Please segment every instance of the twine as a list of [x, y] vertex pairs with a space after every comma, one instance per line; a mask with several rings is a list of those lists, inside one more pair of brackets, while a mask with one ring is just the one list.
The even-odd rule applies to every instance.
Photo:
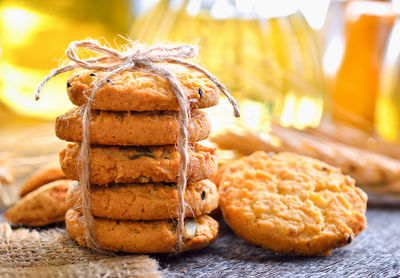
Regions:
[[[238, 106], [236, 102], [225, 87], [218, 80], [218, 79], [206, 70], [195, 64], [183, 60], [196, 57], [198, 53], [197, 47], [191, 45], [169, 46], [156, 46], [148, 48], [142, 45], [136, 45], [124, 53], [118, 51], [107, 47], [101, 46], [98, 42], [91, 40], [85, 40], [71, 42], [66, 52], [66, 56], [74, 62], [68, 65], [52, 70], [50, 73], [39, 85], [35, 93], [35, 100], [40, 99], [40, 93], [46, 83], [56, 75], [80, 68], [104, 71], [109, 72], [105, 76], [97, 81], [94, 85], [84, 109], [82, 120], [82, 140], [78, 163], [80, 169], [79, 176], [79, 186], [82, 202], [82, 218], [87, 239], [88, 245], [94, 249], [101, 250], [101, 248], [93, 237], [93, 217], [90, 212], [90, 180], [89, 156], [90, 138], [89, 126], [91, 115], [91, 107], [95, 93], [105, 84], [110, 77], [124, 71], [142, 68], [167, 79], [172, 88], [177, 100], [179, 107], [179, 129], [178, 148], [180, 155], [180, 162], [178, 182], [178, 219], [177, 230], [178, 234], [177, 247], [178, 252], [182, 250], [183, 246], [183, 238], [184, 221], [186, 204], [184, 200], [184, 194], [187, 182], [186, 178], [187, 160], [189, 109], [186, 96], [177, 79], [162, 63], [170, 63], [182, 65], [203, 73], [215, 84], [228, 99], [233, 107], [235, 116], [240, 117]], [[83, 48], [106, 55], [83, 60], [79, 58], [75, 51], [79, 48]]]

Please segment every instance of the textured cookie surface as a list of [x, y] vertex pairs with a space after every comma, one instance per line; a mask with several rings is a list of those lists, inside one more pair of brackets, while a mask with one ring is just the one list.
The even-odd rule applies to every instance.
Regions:
[[59, 165], [46, 165], [36, 171], [33, 175], [28, 178], [22, 186], [19, 193], [20, 197], [24, 197], [26, 195], [30, 192], [33, 191], [42, 186], [53, 181], [61, 179], [65, 179], [66, 177], [63, 171], [61, 170]]
[[349, 244], [366, 226], [365, 210], [367, 197], [365, 193], [355, 186], [353, 179], [342, 174], [340, 170], [317, 160], [291, 153], [269, 154], [262, 152], [257, 152], [232, 164], [225, 171], [219, 186], [220, 202], [224, 217], [235, 233], [250, 243], [261, 246], [266, 249], [285, 254], [308, 255], [328, 255], [332, 249]]
[[222, 178], [225, 170], [227, 169], [228, 165], [224, 164], [226, 165], [219, 165], [215, 174], [212, 178], [209, 179], [218, 187], [216, 188], [218, 188]]
[[[142, 70], [138, 71], [134, 71], [124, 72], [110, 78], [108, 82], [95, 94], [92, 105], [93, 109], [99, 110], [120, 111], [142, 111], [165, 110], [179, 110], [176, 98], [170, 85], [165, 78]], [[219, 89], [204, 74], [184, 67], [179, 65], [166, 64], [165, 66], [174, 73], [180, 83], [185, 94], [192, 109], [205, 108], [218, 105]], [[79, 106], [86, 103], [94, 84], [106, 73], [84, 70], [74, 74], [68, 79], [67, 86], [67, 92], [72, 103]]]
[[[157, 145], [176, 144], [179, 133], [179, 124], [178, 113], [174, 111], [154, 112], [109, 112], [96, 110], [92, 112], [89, 129], [90, 133], [90, 143], [104, 145]], [[82, 138], [82, 108], [78, 107], [56, 118], [56, 135], [61, 139], [74, 142], [81, 142]], [[188, 127], [188, 134], [189, 142], [196, 142], [208, 138], [210, 131], [210, 123], [206, 113], [198, 110], [193, 110], [191, 113], [190, 123]]]
[[[119, 184], [117, 185], [111, 185], [107, 187], [92, 185], [90, 193], [90, 200], [91, 212], [94, 216], [122, 220], [168, 220], [172, 218], [177, 218], [178, 212], [178, 193], [176, 184]], [[184, 197], [186, 203], [191, 207], [186, 209], [186, 217], [195, 217], [209, 213], [213, 210], [218, 207], [218, 193], [215, 185], [211, 182], [207, 180], [191, 183], [187, 185]], [[68, 191], [67, 198], [68, 207], [80, 211], [79, 202], [80, 198], [78, 186], [74, 186]]]
[[[176, 252], [177, 237], [176, 226], [172, 221], [119, 221], [102, 218], [94, 218], [93, 229], [93, 234], [94, 238], [102, 248], [108, 250], [135, 253], [159, 253]], [[208, 216], [202, 216], [189, 220], [185, 220], [184, 246], [183, 250], [192, 250], [201, 249], [214, 242], [217, 237], [218, 231], [218, 222]], [[87, 237], [82, 226], [79, 212], [72, 210], [68, 210], [66, 217], [66, 226], [69, 236], [81, 246], [87, 246]]]
[[63, 221], [67, 209], [66, 196], [68, 188], [73, 185], [73, 180], [58, 180], [45, 185], [30, 193], [20, 200], [4, 214], [5, 219], [12, 223], [17, 223], [32, 226], [40, 226]]
[[[95, 146], [91, 147], [89, 160], [91, 172], [90, 183], [95, 184], [124, 183], [149, 182], [177, 182], [179, 173], [179, 166], [180, 156], [178, 151], [174, 145], [168, 145], [164, 146], [132, 146], [128, 147], [106, 146]], [[216, 173], [217, 167], [217, 158], [215, 148], [206, 147], [196, 143], [189, 147], [188, 152], [189, 161], [186, 174], [188, 181], [197, 181], [210, 178]], [[69, 178], [78, 180], [77, 159], [80, 148], [80, 144], [70, 144], [60, 154], [60, 163], [63, 170]]]

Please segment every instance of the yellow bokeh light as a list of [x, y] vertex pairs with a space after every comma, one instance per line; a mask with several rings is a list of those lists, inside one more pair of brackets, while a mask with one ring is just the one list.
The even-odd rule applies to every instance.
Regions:
[[310, 97], [297, 97], [292, 92], [285, 97], [284, 106], [280, 119], [280, 122], [284, 127], [291, 126], [302, 129], [308, 126], [317, 126], [322, 116], [323, 110], [323, 100], [317, 101]]
[[323, 107], [322, 103], [323, 102], [319, 103], [310, 98], [304, 98], [300, 101], [297, 116], [297, 127], [300, 128], [304, 128], [308, 126], [317, 126], [322, 115]]
[[6, 43], [12, 45], [21, 45], [27, 42], [34, 34], [34, 30], [38, 28], [42, 21], [41, 17], [37, 14], [33, 12], [23, 8], [19, 7], [6, 7], [0, 10], [0, 17], [3, 35], [3, 40], [7, 40]]
[[282, 113], [281, 114], [280, 120], [282, 125], [285, 126], [289, 126], [294, 123], [295, 109], [295, 95], [293, 94], [288, 94], [286, 98], [285, 99]]

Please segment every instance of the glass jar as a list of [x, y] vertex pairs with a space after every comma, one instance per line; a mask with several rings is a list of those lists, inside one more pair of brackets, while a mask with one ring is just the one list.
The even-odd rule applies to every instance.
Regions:
[[331, 2], [325, 26], [326, 49], [324, 53], [323, 64], [324, 71], [327, 81], [330, 96], [327, 106], [334, 120], [345, 122], [372, 133], [375, 120], [375, 108], [378, 95], [381, 69], [385, 46], [396, 17], [392, 4], [388, 1], [369, 0], [361, 1], [347, 1], [333, 0]]
[[400, 143], [400, 18], [397, 18], [396, 22], [387, 45], [381, 77], [378, 99], [376, 109], [376, 120], [375, 127], [379, 135], [388, 141], [393, 142]]
[[[263, 1], [241, 0], [191, 1], [161, 0], [147, 12], [138, 17], [135, 21], [130, 34], [130, 38], [148, 43], [154, 43], [162, 41], [196, 43], [200, 46], [200, 61], [229, 88], [240, 103], [242, 114], [242, 121], [247, 127], [262, 128], [264, 123], [270, 120], [271, 115], [284, 125], [293, 125], [299, 128], [318, 124], [322, 113], [323, 101], [323, 86], [319, 50], [314, 33], [310, 28], [300, 11], [298, 1], [289, 0], [273, 1]], [[219, 120], [213, 124], [214, 131], [227, 125], [232, 119], [231, 112], [225, 116], [218, 113]], [[223, 110], [231, 111], [222, 97]]]

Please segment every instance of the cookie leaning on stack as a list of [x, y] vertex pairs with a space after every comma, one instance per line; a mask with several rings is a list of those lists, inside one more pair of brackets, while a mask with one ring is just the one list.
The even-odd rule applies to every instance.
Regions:
[[[92, 104], [93, 112], [89, 123], [90, 139], [89, 165], [91, 170], [90, 178], [90, 212], [95, 217], [92, 231], [94, 239], [104, 249], [117, 251], [150, 253], [155, 252], [176, 252], [177, 237], [175, 219], [178, 215], [178, 192], [176, 184], [178, 180], [180, 155], [175, 146], [179, 135], [178, 104], [171, 86], [166, 79], [143, 70], [133, 70], [111, 77], [103, 87], [95, 93]], [[210, 178], [215, 174], [217, 167], [215, 149], [203, 146], [195, 142], [208, 138], [210, 131], [210, 124], [206, 113], [194, 109], [209, 107], [218, 104], [219, 89], [202, 73], [182, 66], [167, 64], [168, 69], [174, 73], [181, 85], [191, 107], [188, 131], [189, 142], [187, 176], [188, 183], [185, 193], [185, 200], [192, 208], [186, 210], [186, 217], [192, 217], [185, 220], [183, 250], [203, 248], [215, 240], [218, 232], [218, 223], [206, 214], [218, 207], [218, 195], [215, 185], [206, 179]], [[82, 135], [82, 116], [83, 106], [58, 117], [56, 123], [56, 133], [59, 138], [77, 143], [70, 145], [60, 153], [60, 161], [63, 170], [69, 178], [78, 179], [77, 157], [81, 147]], [[104, 76], [104, 72], [83, 70], [72, 75], [67, 82], [68, 95], [74, 104], [84, 105], [94, 83]], [[70, 209], [66, 216], [66, 224], [69, 235], [82, 246], [88, 246], [87, 236], [79, 218], [81, 214], [78, 186], [74, 186], [68, 193], [67, 199]]]

